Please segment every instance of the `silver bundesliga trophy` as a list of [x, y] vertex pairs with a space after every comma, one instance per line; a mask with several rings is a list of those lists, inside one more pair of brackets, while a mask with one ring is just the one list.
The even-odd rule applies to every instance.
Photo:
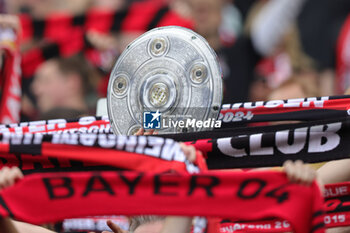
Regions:
[[119, 58], [114, 67], [109, 80], [107, 98], [107, 109], [112, 128], [115, 134], [129, 135], [133, 134], [140, 128], [153, 128], [162, 133], [187, 132], [212, 129], [218, 122], [216, 120], [220, 110], [222, 98], [222, 73], [215, 53], [202, 36], [188, 29], [174, 26], [153, 29], [142, 35], [130, 44], [126, 48]]

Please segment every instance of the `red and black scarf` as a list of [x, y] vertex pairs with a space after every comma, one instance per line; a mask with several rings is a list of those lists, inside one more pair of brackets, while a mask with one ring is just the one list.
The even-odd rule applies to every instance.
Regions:
[[251, 221], [268, 218], [280, 218], [288, 221], [296, 233], [324, 232], [322, 201], [318, 186], [314, 183], [310, 186], [306, 186], [289, 183], [285, 174], [278, 172], [223, 172], [204, 172], [193, 175], [186, 173], [157, 173], [147, 172], [143, 173], [130, 171], [119, 172], [113, 171], [103, 172], [55, 173], [46, 173], [29, 175], [12, 187], [4, 190], [0, 193], [0, 215], [5, 216], [10, 216], [20, 220], [37, 224], [61, 220], [65, 218], [81, 216], [108, 214], [140, 215], [141, 214], [203, 216], [229, 218], [237, 221], [242, 220]]
[[17, 38], [17, 36], [13, 30], [9, 29], [0, 29], [0, 47], [2, 64], [0, 64], [0, 87], [1, 91], [0, 112], [0, 122], [3, 124], [8, 124], [16, 122], [19, 122], [20, 117], [21, 97], [21, 72], [20, 68], [21, 58], [19, 52], [19, 48]]
[[[217, 169], [251, 167], [280, 166], [288, 159], [295, 160], [299, 159], [309, 163], [348, 158], [350, 136], [349, 131], [350, 123], [349, 118], [342, 118], [332, 120], [307, 122], [305, 123], [234, 129], [218, 131], [168, 135], [159, 135], [160, 138], [171, 138], [177, 141], [183, 141], [194, 146], [204, 154], [209, 169]], [[2, 151], [6, 153], [7, 157], [3, 156], [3, 164], [25, 165], [24, 159], [28, 154], [35, 155], [38, 162], [41, 158], [46, 161], [50, 154], [61, 153], [51, 148], [67, 148], [67, 155], [71, 147], [75, 150], [74, 155], [65, 159], [86, 159], [86, 154], [102, 151], [113, 154], [116, 149], [116, 141], [125, 140], [136, 148], [142, 137], [115, 136], [111, 134], [99, 133], [57, 133], [53, 131], [49, 133], [27, 133], [21, 134], [8, 132], [3, 134]], [[64, 131], [63, 127], [71, 124], [62, 122], [48, 125], [37, 125], [25, 126], [27, 131], [36, 131], [33, 129], [58, 129]], [[98, 132], [98, 126], [91, 122], [83, 126], [79, 123], [72, 123], [75, 127], [72, 131], [79, 131], [79, 127], [84, 127], [84, 132], [88, 128], [93, 128]], [[88, 138], [97, 148], [89, 149], [85, 154], [86, 146], [90, 146], [89, 141], [84, 138]], [[99, 118], [98, 122], [104, 127], [107, 122]], [[3, 128], [4, 131], [11, 130], [16, 128]], [[19, 133], [24, 128], [17, 128]], [[110, 140], [110, 147], [105, 145]], [[126, 149], [126, 144], [119, 148]], [[17, 157], [12, 156], [16, 153]]]

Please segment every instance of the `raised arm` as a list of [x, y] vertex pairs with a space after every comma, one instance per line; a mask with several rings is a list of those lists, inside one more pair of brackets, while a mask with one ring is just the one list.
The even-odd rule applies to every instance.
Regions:
[[350, 159], [343, 159], [341, 160], [337, 160], [328, 162], [320, 168], [317, 170], [317, 174], [324, 184], [335, 183], [341, 182], [350, 181]]

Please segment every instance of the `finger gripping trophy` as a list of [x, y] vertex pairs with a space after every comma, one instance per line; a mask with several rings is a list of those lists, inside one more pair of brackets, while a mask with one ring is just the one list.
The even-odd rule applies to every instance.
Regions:
[[214, 125], [220, 110], [222, 98], [222, 73], [215, 53], [203, 37], [188, 29], [175, 26], [168, 26], [154, 29], [144, 34], [128, 45], [115, 64], [109, 80], [107, 98], [107, 110], [114, 134], [130, 135], [135, 133], [140, 127], [156, 129], [161, 133], [189, 132], [203, 130], [210, 130]]

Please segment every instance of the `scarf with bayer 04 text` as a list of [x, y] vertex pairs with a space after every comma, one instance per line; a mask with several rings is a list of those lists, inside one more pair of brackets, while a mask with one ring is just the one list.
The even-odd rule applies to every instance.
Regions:
[[[317, 185], [305, 186], [290, 183], [282, 172], [234, 172], [206, 171], [203, 157], [199, 153], [195, 164], [188, 162], [181, 150], [179, 144], [172, 140], [153, 136], [117, 136], [110, 134], [37, 134], [16, 134], [6, 133], [1, 136], [0, 156], [12, 154], [16, 159], [18, 154], [31, 156], [29, 172], [34, 173], [29, 175], [12, 187], [1, 191], [1, 216], [10, 216], [23, 221], [34, 223], [50, 222], [78, 216], [111, 215], [117, 214], [130, 215], [148, 214], [167, 215], [179, 215], [217, 217], [249, 221], [270, 218], [286, 219], [296, 232], [307, 232], [321, 224], [315, 231], [323, 232], [322, 219], [318, 213], [322, 213], [322, 200]], [[96, 165], [106, 165], [117, 169], [101, 168], [76, 172], [64, 171], [73, 160], [83, 162], [88, 168], [91, 161]], [[51, 169], [50, 165], [55, 159], [61, 172], [36, 172], [46, 164], [36, 158], [50, 158], [47, 169]], [[191, 175], [186, 171], [196, 172]], [[200, 173], [198, 167], [203, 167]]]

